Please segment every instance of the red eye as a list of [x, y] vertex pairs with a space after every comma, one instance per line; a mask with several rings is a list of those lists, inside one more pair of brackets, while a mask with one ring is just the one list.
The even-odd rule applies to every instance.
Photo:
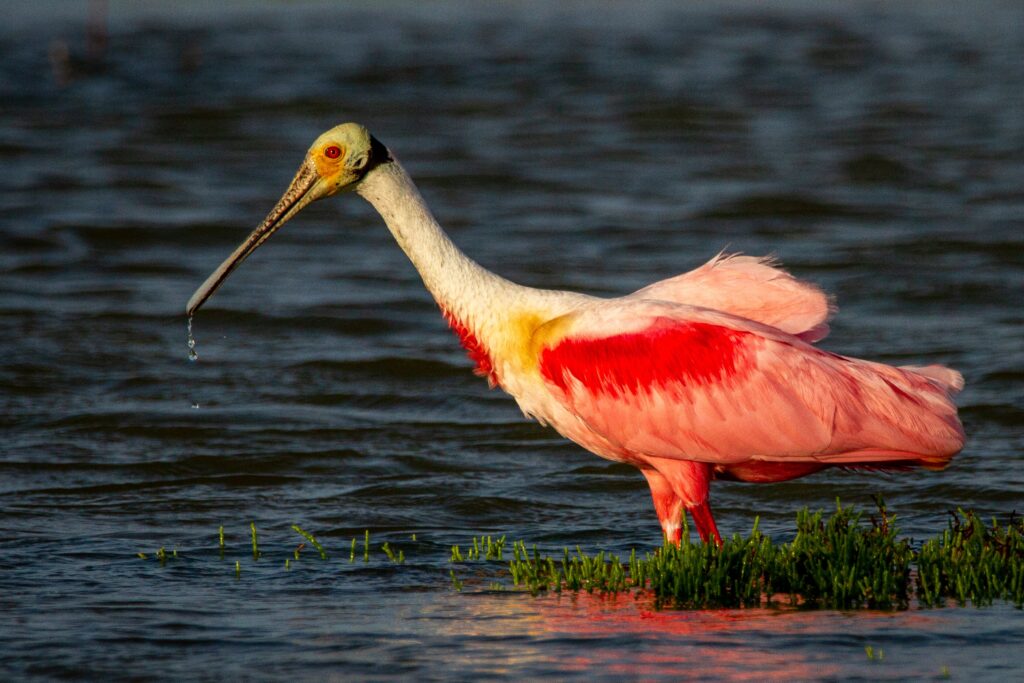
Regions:
[[341, 151], [340, 147], [336, 146], [328, 146], [324, 151], [325, 156], [331, 159], [336, 159], [341, 155]]

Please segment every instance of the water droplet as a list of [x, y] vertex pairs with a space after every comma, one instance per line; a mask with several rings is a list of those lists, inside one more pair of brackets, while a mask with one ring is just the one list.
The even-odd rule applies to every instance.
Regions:
[[[198, 354], [195, 349], [196, 343], [192, 330], [192, 323], [193, 317], [189, 315], [187, 323], [187, 345], [189, 350], [188, 353], [189, 360], [195, 362], [198, 358]], [[198, 407], [196, 404], [192, 407]]]

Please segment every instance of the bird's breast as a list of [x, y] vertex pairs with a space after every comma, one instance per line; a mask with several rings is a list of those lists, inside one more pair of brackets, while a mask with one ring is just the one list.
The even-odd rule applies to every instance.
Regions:
[[459, 317], [449, 309], [442, 305], [441, 308], [442, 314], [452, 330], [458, 337], [461, 344], [469, 357], [475, 364], [474, 373], [482, 377], [486, 377], [491, 387], [500, 385], [500, 378], [490, 349], [478, 336], [468, 322]]
[[496, 311], [489, 314], [476, 316], [462, 315], [442, 305], [441, 310], [444, 317], [475, 365], [474, 373], [487, 378], [491, 387], [500, 386], [508, 391], [511, 385], [518, 386], [524, 377], [539, 377], [539, 347], [536, 337], [537, 331], [545, 326], [550, 317], [539, 311], [528, 310]]

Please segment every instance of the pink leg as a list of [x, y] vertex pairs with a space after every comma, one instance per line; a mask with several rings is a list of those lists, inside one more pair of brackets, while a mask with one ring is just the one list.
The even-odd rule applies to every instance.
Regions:
[[650, 487], [655, 509], [665, 537], [669, 541], [677, 545], [681, 542], [681, 520], [683, 501], [675, 495], [670, 483], [660, 474], [655, 469], [641, 469]]
[[724, 544], [720, 536], [708, 502], [703, 503], [695, 506], [688, 506], [687, 509], [693, 519], [701, 540], [707, 544], [712, 537], [715, 543], [720, 547]]
[[[668, 485], [675, 495], [676, 500], [685, 507], [693, 519], [701, 540], [706, 543], [712, 539], [719, 545], [723, 545], [709, 505], [709, 488], [712, 475], [712, 468], [710, 464], [663, 458], [648, 458], [648, 462]], [[655, 486], [651, 483], [653, 496]]]

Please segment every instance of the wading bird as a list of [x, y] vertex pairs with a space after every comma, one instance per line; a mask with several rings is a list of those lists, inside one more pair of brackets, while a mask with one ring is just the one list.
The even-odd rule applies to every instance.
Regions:
[[525, 413], [601, 457], [637, 466], [647, 479], [663, 533], [671, 542], [680, 542], [682, 509], [690, 513], [702, 540], [721, 542], [709, 504], [709, 486], [712, 478], [767, 483], [789, 480], [829, 467], [942, 469], [963, 446], [964, 434], [951, 398], [964, 384], [960, 373], [942, 366], [894, 367], [825, 352], [812, 345], [828, 332], [829, 300], [818, 288], [799, 281], [764, 259], [720, 255], [694, 271], [656, 283], [622, 298], [604, 299], [571, 292], [542, 290], [517, 285], [481, 267], [455, 246], [432, 215], [412, 181], [392, 153], [361, 125], [348, 122], [323, 133], [312, 145], [291, 184], [269, 215], [196, 291], [185, 309], [191, 317], [244, 259], [311, 202], [352, 188], [376, 208], [474, 361], [478, 373], [513, 396]]

